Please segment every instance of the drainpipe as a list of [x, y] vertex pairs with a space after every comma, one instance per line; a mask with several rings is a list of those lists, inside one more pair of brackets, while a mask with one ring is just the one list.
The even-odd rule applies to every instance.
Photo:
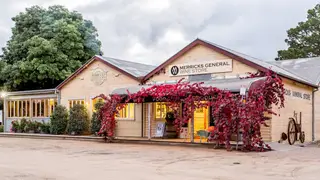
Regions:
[[312, 140], [314, 143], [315, 139], [315, 109], [314, 111], [315, 103], [315, 92], [319, 91], [318, 90], [318, 88], [314, 89], [313, 88], [312, 95]]
[[56, 95], [57, 93], [58, 97], [57, 96], [58, 105], [62, 104], [61, 103], [61, 98], [60, 91], [56, 89], [55, 92]]

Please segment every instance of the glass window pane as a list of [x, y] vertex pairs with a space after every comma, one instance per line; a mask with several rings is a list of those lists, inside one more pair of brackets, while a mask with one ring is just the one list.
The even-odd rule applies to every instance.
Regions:
[[37, 116], [36, 109], [37, 109], [36, 102], [35, 100], [32, 100], [32, 116], [35, 117]]
[[39, 100], [36, 100], [36, 111], [37, 117], [40, 117], [41, 115], [41, 104]]
[[20, 110], [19, 107], [19, 101], [15, 101], [15, 116], [18, 117], [19, 117], [19, 113], [20, 115], [19, 110]]
[[134, 104], [132, 103], [130, 104], [129, 105], [129, 118], [134, 118]]

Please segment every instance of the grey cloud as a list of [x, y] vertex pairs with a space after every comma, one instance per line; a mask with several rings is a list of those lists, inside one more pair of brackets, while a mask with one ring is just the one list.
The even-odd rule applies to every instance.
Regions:
[[[286, 37], [286, 30], [297, 25], [298, 22], [305, 19], [307, 10], [314, 7], [318, 0], [310, 0], [306, 1], [296, 0], [240, 0], [212, 0], [208, 1], [190, 0], [170, 0], [170, 6], [158, 12], [148, 11], [141, 7], [147, 2], [143, 0], [138, 1], [124, 0], [105, 0], [97, 3], [93, 2], [83, 6], [79, 6], [74, 9], [84, 14], [85, 18], [92, 20], [94, 24], [97, 28], [102, 42], [104, 54], [108, 56], [138, 61], [147, 63], [158, 64], [174, 54], [189, 42], [198, 37], [209, 40], [235, 50], [266, 60], [273, 59], [276, 55], [277, 50], [287, 47], [283, 41]], [[12, 11], [14, 4], [8, 1], [5, 3], [0, 1], [0, 12], [0, 26], [1, 22], [10, 28], [11, 18], [17, 11]], [[162, 41], [167, 31], [173, 29], [181, 32], [186, 41], [173, 43], [163, 43]], [[137, 42], [141, 44], [148, 51], [132, 55], [128, 51]], [[19, 0], [19, 2], [27, 2], [31, 5], [45, 2], [40, 0], [33, 0], [25, 1]], [[5, 44], [2, 39], [8, 39], [8, 34], [0, 34], [0, 45]]]

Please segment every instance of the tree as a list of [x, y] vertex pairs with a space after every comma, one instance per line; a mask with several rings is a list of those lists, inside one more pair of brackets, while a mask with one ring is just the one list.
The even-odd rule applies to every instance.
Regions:
[[95, 54], [100, 54], [101, 42], [96, 38], [98, 37], [97, 30], [93, 25], [91, 21], [83, 19], [82, 15], [76, 11], [71, 12], [62, 6], [51, 6], [47, 9], [37, 6], [32, 6], [11, 19], [16, 23], [12, 30], [12, 36], [3, 50], [3, 63], [5, 64], [0, 73], [2, 81], [8, 89], [13, 90], [42, 89], [55, 87]]
[[307, 20], [304, 22], [299, 22], [297, 27], [289, 29], [287, 33], [288, 38], [285, 41], [289, 47], [287, 50], [278, 50], [278, 56], [275, 60], [281, 60], [299, 58], [303, 58], [320, 56], [320, 4], [318, 4], [312, 9], [308, 10]]

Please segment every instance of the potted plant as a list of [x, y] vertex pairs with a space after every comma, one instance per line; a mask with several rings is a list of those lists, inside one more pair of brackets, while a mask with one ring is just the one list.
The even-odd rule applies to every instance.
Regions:
[[35, 133], [36, 125], [37, 124], [33, 121], [29, 120], [27, 123], [26, 127], [25, 128], [25, 132], [31, 133]]
[[25, 118], [22, 118], [20, 121], [20, 131], [22, 132], [26, 132], [25, 129], [26, 126], [28, 122], [27, 121]]
[[40, 133], [41, 130], [40, 127], [42, 123], [37, 121], [34, 121], [34, 132], [36, 133]]
[[172, 125], [175, 119], [175, 116], [173, 112], [168, 112], [167, 111], [166, 116], [165, 118], [168, 125]]
[[19, 121], [15, 120], [14, 119], [11, 123], [12, 127], [11, 125], [11, 132], [12, 132], [16, 133], [20, 131], [21, 133], [20, 128], [20, 126]]

